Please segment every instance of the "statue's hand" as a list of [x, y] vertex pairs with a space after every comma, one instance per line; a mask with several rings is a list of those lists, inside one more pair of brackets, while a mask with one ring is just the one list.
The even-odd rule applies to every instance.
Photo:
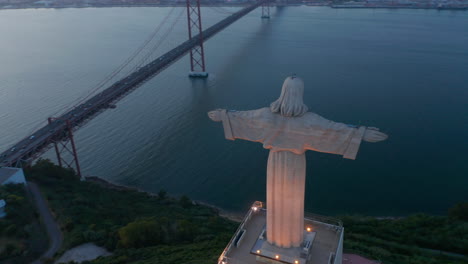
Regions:
[[222, 121], [221, 118], [221, 112], [225, 110], [222, 109], [218, 109], [208, 112], [208, 117], [212, 120], [216, 122], [218, 122]]
[[365, 132], [363, 136], [363, 140], [367, 142], [371, 142], [373, 143], [386, 140], [388, 137], [389, 136], [384, 133], [380, 132], [378, 128], [372, 127], [368, 127]]

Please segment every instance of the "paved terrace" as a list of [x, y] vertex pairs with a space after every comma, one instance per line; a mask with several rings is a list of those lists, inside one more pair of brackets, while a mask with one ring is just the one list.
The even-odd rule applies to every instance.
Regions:
[[[263, 263], [256, 260], [256, 256], [250, 253], [259, 236], [263, 230], [266, 224], [266, 210], [262, 209], [255, 211], [251, 209], [237, 231], [221, 256], [219, 263], [222, 264], [223, 258], [224, 256], [224, 264], [258, 264]], [[343, 228], [337, 225], [328, 224], [318, 219], [313, 219], [310, 217], [305, 219], [305, 227], [310, 227], [316, 235], [312, 245], [311, 251], [309, 255], [309, 259], [306, 264], [329, 264], [330, 253], [336, 253]], [[238, 233], [242, 229], [246, 230], [242, 239], [238, 246], [234, 245], [234, 241]]]

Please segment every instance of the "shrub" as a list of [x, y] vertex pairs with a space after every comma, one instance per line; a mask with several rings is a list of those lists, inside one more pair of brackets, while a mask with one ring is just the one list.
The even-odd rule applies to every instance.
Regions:
[[144, 247], [153, 246], [158, 244], [162, 242], [162, 233], [160, 224], [156, 220], [152, 219], [141, 219], [128, 224], [124, 227], [120, 228], [118, 232], [120, 240], [119, 241], [119, 246], [127, 248]]
[[158, 193], [158, 198], [159, 200], [163, 200], [167, 198], [167, 192], [163, 189], [161, 189]]
[[453, 207], [449, 209], [448, 213], [450, 218], [457, 220], [468, 221], [468, 202], [462, 202], [464, 203], [459, 203], [457, 204]]
[[191, 223], [190, 221], [186, 220], [180, 220], [178, 221], [177, 222], [177, 235], [178, 241], [192, 242], [195, 236], [196, 232], [196, 226]]
[[193, 205], [190, 199], [185, 195], [184, 195], [180, 197], [179, 201], [180, 205], [184, 208], [188, 208], [192, 206]]

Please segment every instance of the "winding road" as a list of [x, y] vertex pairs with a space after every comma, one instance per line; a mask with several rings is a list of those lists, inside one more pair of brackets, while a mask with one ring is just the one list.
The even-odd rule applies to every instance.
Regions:
[[27, 182], [28, 188], [34, 200], [36, 207], [46, 229], [49, 240], [49, 247], [47, 251], [37, 260], [31, 263], [34, 264], [42, 264], [41, 259], [46, 258], [52, 258], [62, 245], [63, 240], [63, 236], [59, 226], [53, 217], [51, 212], [48, 206], [46, 201], [42, 195], [37, 185], [32, 182]]

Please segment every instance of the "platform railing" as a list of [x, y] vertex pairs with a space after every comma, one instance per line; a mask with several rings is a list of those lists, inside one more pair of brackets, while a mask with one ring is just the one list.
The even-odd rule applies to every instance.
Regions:
[[[229, 252], [233, 245], [234, 240], [237, 236], [244, 228], [245, 224], [250, 220], [254, 211], [260, 210], [264, 210], [264, 209], [260, 207], [256, 207], [260, 204], [261, 205], [262, 203], [257, 201], [253, 203], [252, 207], [251, 207], [234, 234], [224, 250], [223, 251], [218, 260], [218, 264], [230, 264], [233, 262], [229, 262], [225, 261], [229, 258], [225, 257]], [[236, 262], [234, 263], [242, 264], [242, 262]]]
[[341, 220], [336, 218], [316, 214], [312, 213], [306, 212], [304, 214], [304, 218], [309, 220], [322, 222], [325, 223], [341, 227], [343, 227], [343, 224]]

